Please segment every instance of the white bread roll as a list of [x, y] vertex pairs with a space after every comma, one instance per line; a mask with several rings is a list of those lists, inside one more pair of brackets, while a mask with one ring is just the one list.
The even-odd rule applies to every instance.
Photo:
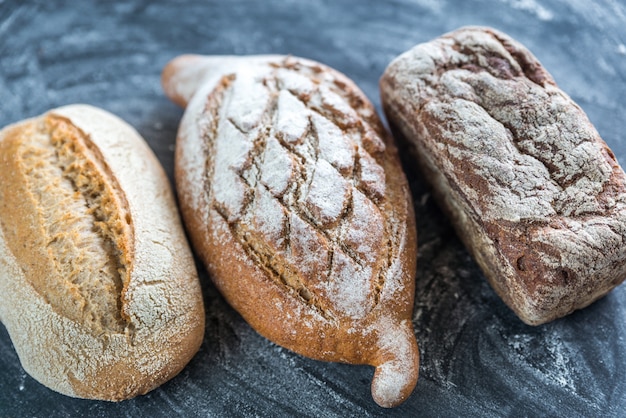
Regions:
[[53, 390], [74, 397], [118, 401], [148, 392], [176, 375], [199, 349], [204, 334], [204, 311], [201, 292], [193, 259], [184, 235], [168, 180], [156, 157], [138, 133], [123, 121], [105, 111], [85, 105], [73, 105], [52, 110], [42, 116], [17, 123], [0, 130], [0, 308], [0, 319], [7, 329], [24, 368], [32, 377]]

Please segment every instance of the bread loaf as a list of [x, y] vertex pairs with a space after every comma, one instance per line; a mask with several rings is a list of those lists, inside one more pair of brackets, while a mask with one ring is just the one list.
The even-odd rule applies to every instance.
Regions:
[[524, 322], [536, 325], [561, 317], [586, 306], [607, 293], [626, 278], [626, 199], [625, 176], [612, 152], [598, 134], [581, 108], [556, 85], [552, 77], [526, 48], [503, 33], [487, 28], [467, 27], [415, 47], [395, 59], [387, 68], [380, 82], [384, 110], [393, 128], [413, 149], [416, 160], [458, 233], [483, 270], [492, 287]]
[[187, 108], [180, 125], [177, 142], [175, 175], [182, 213], [193, 244], [222, 294], [260, 334], [291, 350], [315, 359], [372, 365], [377, 367], [371, 388], [375, 401], [386, 407], [395, 406], [409, 397], [418, 377], [418, 352], [411, 320], [413, 304], [416, 255], [416, 239], [410, 192], [395, 149], [368, 100], [349, 79], [324, 65], [299, 58], [276, 56], [236, 57], [181, 56], [164, 68], [163, 85], [168, 96]]
[[74, 105], [55, 109], [39, 117], [20, 122], [0, 130], [0, 319], [7, 329], [24, 369], [34, 378], [51, 389], [73, 397], [118, 401], [148, 392], [177, 374], [200, 348], [204, 330], [204, 310], [194, 262], [184, 235], [168, 180], [158, 161], [142, 138], [127, 124], [107, 112], [85, 105]]

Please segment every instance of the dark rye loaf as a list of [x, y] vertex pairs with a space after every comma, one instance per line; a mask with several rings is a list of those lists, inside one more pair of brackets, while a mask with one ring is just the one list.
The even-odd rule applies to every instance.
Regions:
[[564, 316], [597, 300], [623, 281], [626, 274], [626, 203], [625, 176], [611, 151], [600, 137], [581, 108], [559, 89], [551, 76], [525, 47], [504, 34], [488, 28], [467, 27], [415, 47], [397, 58], [388, 66], [380, 82], [383, 106], [391, 125], [409, 143], [424, 174], [432, 186], [434, 194], [452, 221], [459, 235], [482, 268], [493, 288], [524, 322], [536, 325]]

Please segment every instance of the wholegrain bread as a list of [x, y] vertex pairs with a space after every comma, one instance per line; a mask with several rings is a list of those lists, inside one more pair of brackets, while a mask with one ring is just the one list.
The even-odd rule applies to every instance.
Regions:
[[416, 255], [416, 240], [411, 197], [395, 148], [369, 101], [349, 79], [324, 65], [299, 58], [279, 56], [231, 57], [181, 56], [170, 63], [163, 71], [163, 87], [170, 98], [187, 108], [180, 125], [177, 142], [175, 176], [183, 218], [196, 251], [202, 257], [215, 284], [229, 302], [260, 334], [291, 350], [315, 359], [372, 365], [377, 367], [371, 388], [375, 400], [384, 407], [395, 406], [409, 397], [418, 377], [418, 352], [411, 320], [413, 304]]
[[192, 256], [184, 235], [168, 180], [158, 161], [142, 138], [126, 123], [105, 111], [85, 105], [73, 105], [52, 110], [42, 116], [17, 123], [0, 130], [0, 315], [0, 319], [7, 329], [24, 369], [34, 378], [51, 389], [73, 397], [118, 401], [148, 392], [178, 373], [198, 350], [204, 333], [204, 312], [200, 289]]
[[561, 317], [586, 306], [606, 294], [626, 277], [626, 192], [624, 172], [581, 108], [558, 87], [551, 76], [525, 47], [501, 32], [487, 28], [467, 27], [417, 46], [398, 57], [388, 66], [380, 82], [384, 110], [395, 131], [414, 150], [415, 160], [432, 186], [433, 192], [494, 289], [524, 322], [535, 325]]

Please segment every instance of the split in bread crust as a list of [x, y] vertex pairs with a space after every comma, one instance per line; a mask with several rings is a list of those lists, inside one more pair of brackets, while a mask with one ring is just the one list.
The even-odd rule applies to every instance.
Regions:
[[[25, 266], [25, 276], [34, 289], [61, 315], [83, 324], [95, 335], [105, 332], [122, 332], [128, 323], [121, 310], [124, 285], [128, 282], [130, 260], [132, 256], [132, 226], [127, 203], [113, 177], [103, 175], [102, 161], [94, 147], [80, 130], [67, 121], [54, 115], [47, 116], [15, 130], [0, 143], [0, 151], [6, 168], [3, 173], [11, 187], [0, 187], [1, 212], [0, 220], [8, 246], [21, 264]], [[21, 222], [25, 217], [30, 222]]]

